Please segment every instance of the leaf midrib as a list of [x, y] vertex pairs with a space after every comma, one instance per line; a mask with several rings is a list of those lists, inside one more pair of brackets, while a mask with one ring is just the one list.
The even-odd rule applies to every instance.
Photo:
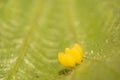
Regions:
[[73, 38], [71, 39], [75, 42], [73, 43], [78, 43], [79, 40], [77, 35], [75, 27], [76, 27], [75, 22], [76, 21], [78, 21], [74, 7], [74, 3], [73, 5], [74, 2], [71, 0], [65, 0], [65, 4], [66, 3], [68, 4], [64, 5], [65, 7], [65, 11], [64, 9], [68, 22], [69, 26], [68, 24], [69, 28], [69, 29], [72, 34]]

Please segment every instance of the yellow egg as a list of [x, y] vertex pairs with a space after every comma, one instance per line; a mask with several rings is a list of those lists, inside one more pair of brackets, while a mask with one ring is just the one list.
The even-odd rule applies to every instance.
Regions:
[[58, 59], [61, 64], [66, 67], [74, 67], [77, 65], [75, 64], [80, 64], [82, 60], [83, 56], [83, 52], [81, 47], [77, 44], [73, 44], [75, 45], [70, 49], [71, 48], [66, 48], [65, 51], [65, 53], [61, 52], [58, 54]]
[[58, 56], [59, 62], [66, 67], [74, 67], [75, 66], [75, 62], [74, 58], [67, 54], [61, 53], [59, 53]]

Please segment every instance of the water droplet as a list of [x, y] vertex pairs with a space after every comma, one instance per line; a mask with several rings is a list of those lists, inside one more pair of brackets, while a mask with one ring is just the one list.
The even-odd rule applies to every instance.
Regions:
[[87, 50], [85, 53], [86, 54], [88, 54]]
[[17, 58], [13, 58], [8, 61], [11, 63], [15, 62]]
[[11, 56], [12, 57], [15, 55], [12, 53]]
[[93, 54], [94, 52], [95, 51], [91, 50], [90, 53]]
[[105, 41], [107, 44], [109, 42], [107, 38]]
[[78, 21], [74, 21], [74, 25], [76, 26], [79, 26], [80, 24], [80, 22]]

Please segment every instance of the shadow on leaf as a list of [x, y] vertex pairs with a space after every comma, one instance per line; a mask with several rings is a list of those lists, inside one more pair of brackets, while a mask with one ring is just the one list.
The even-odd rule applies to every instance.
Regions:
[[60, 70], [58, 73], [58, 75], [69, 75], [73, 70], [74, 69], [67, 68]]

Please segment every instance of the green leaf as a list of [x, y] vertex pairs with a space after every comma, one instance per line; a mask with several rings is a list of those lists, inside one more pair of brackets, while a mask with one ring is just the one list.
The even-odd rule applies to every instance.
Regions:
[[[120, 58], [119, 60], [120, 54], [120, 8], [119, 3], [120, 5], [120, 0], [81, 0], [0, 0], [0, 80], [119, 80], [120, 78]], [[79, 43], [84, 51], [84, 57], [82, 63], [72, 70], [67, 69], [60, 64], [57, 57], [58, 52], [63, 52], [66, 47], [71, 47], [75, 43]]]

